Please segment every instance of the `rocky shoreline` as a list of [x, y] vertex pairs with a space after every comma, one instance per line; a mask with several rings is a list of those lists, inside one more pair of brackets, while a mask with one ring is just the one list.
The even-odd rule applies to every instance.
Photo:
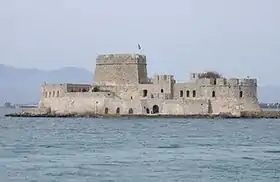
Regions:
[[53, 118], [119, 118], [123, 117], [144, 118], [204, 118], [215, 119], [222, 118], [220, 119], [233, 118], [248, 118], [252, 119], [256, 118], [264, 118], [279, 119], [280, 117], [280, 111], [261, 111], [259, 112], [241, 112], [239, 116], [233, 115], [229, 113], [215, 114], [201, 115], [203, 114], [193, 115], [164, 115], [160, 114], [140, 115], [135, 115], [137, 114], [129, 115], [104, 115], [92, 113], [77, 114], [73, 113], [66, 114], [46, 113], [27, 113], [25, 112], [6, 114], [5, 117], [39, 117], [44, 118], [42, 117]]

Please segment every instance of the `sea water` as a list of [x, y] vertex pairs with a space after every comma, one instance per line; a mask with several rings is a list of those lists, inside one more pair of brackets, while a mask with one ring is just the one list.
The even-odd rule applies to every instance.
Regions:
[[0, 182], [23, 182], [27, 181], [34, 182], [82, 182], [86, 181], [91, 182], [107, 181], [134, 182], [158, 181], [167, 182], [179, 181], [196, 182], [207, 182], [211, 181], [230, 182], [236, 181], [249, 182], [280, 182], [280, 120], [266, 119], [253, 119], [249, 120], [239, 119], [135, 119], [131, 118], [113, 119], [67, 118], [6, 118], [2, 115], [8, 111], [2, 109], [0, 116]]

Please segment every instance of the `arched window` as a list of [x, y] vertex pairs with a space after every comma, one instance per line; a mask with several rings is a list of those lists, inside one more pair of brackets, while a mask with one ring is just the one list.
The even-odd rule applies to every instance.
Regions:
[[82, 92], [86, 92], [88, 91], [84, 88], [83, 90], [82, 88]]
[[183, 90], [181, 90], [180, 93], [180, 97], [183, 97]]
[[120, 114], [120, 109], [119, 106], [116, 110], [116, 114]]
[[216, 97], [215, 92], [216, 91], [212, 91], [212, 97]]
[[146, 97], [148, 93], [148, 90], [144, 89], [146, 90], [143, 90], [143, 97]]
[[109, 112], [108, 108], [105, 108], [105, 114], [108, 114], [108, 110]]
[[189, 97], [190, 95], [190, 91], [188, 89], [186, 92], [186, 97]]
[[159, 106], [158, 105], [154, 105], [153, 108], [153, 114], [159, 113]]
[[218, 84], [217, 83], [217, 80], [215, 78], [214, 80], [214, 85]]
[[193, 97], [196, 97], [196, 92], [197, 91], [193, 90]]
[[129, 114], [133, 114], [133, 109], [131, 107], [129, 110]]
[[241, 99], [243, 96], [243, 91], [240, 91], [239, 96]]
[[163, 91], [165, 90], [161, 89], [161, 93], [165, 92]]

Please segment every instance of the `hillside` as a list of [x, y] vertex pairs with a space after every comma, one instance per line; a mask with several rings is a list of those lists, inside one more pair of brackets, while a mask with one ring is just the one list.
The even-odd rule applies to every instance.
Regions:
[[0, 99], [0, 105], [7, 101], [14, 103], [23, 103], [38, 102], [40, 91], [40, 86], [43, 82], [52, 83], [63, 83], [67, 82], [76, 83], [92, 83], [92, 73], [84, 69], [79, 68], [69, 67], [62, 68], [58, 70], [47, 71], [35, 69], [23, 69], [15, 68], [10, 66], [2, 65], [0, 63], [0, 88], [1, 92]]
[[[68, 67], [62, 68], [58, 70], [47, 71], [35, 69], [22, 69], [4, 65], [0, 63], [0, 93], [1, 91], [0, 100], [0, 105], [2, 105], [7, 101], [14, 103], [23, 103], [38, 102], [39, 98], [40, 86], [43, 82], [52, 83], [66, 83], [64, 82], [73, 83], [92, 83], [92, 73], [85, 69], [78, 68], [72, 67]], [[269, 86], [259, 87], [258, 92], [260, 102], [280, 102], [280, 86], [273, 86]]]

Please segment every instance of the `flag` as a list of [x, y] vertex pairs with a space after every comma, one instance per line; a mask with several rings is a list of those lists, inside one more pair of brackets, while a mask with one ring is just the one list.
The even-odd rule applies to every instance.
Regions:
[[138, 49], [141, 50], [141, 47], [139, 43], [138, 45]]

